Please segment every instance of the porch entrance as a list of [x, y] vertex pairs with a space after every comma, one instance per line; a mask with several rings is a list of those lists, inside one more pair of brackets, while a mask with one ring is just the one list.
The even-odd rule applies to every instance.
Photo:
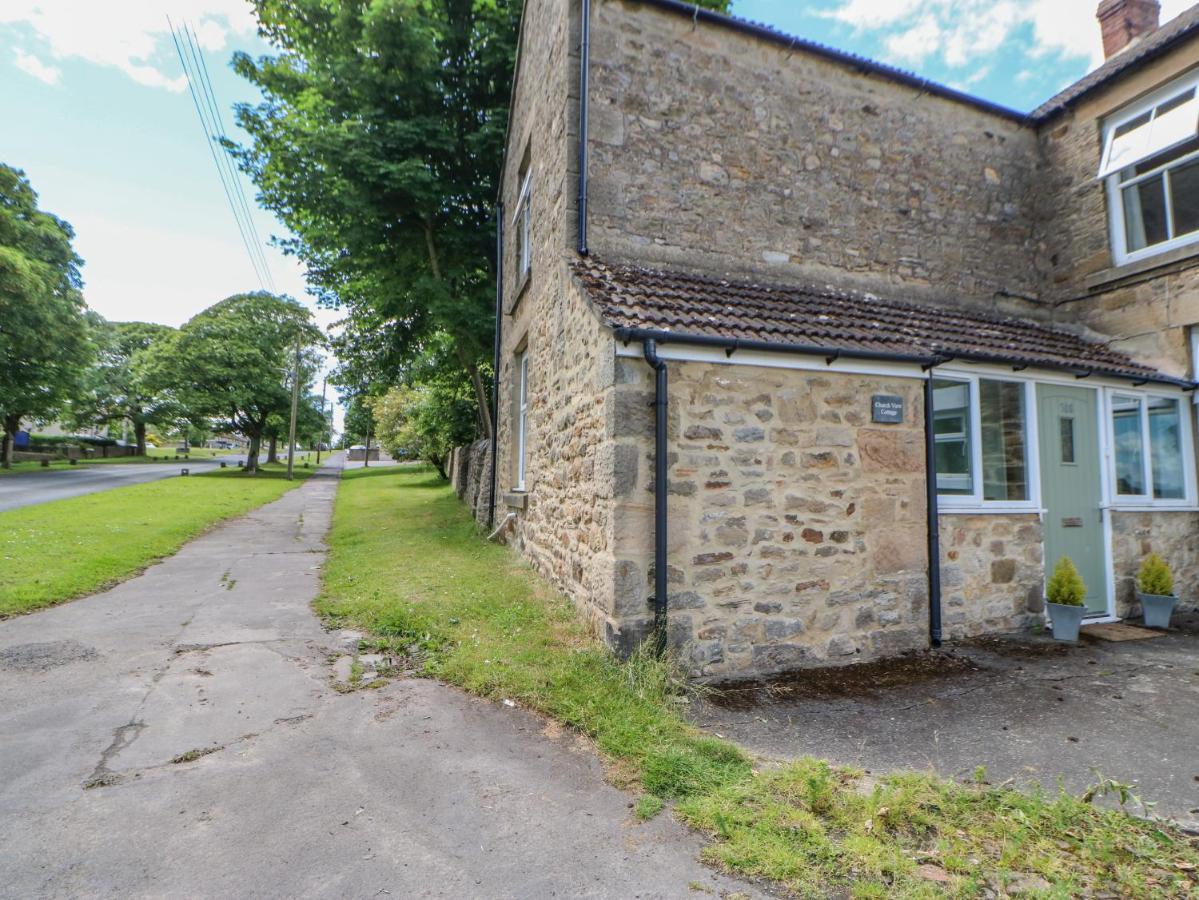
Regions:
[[1097, 398], [1095, 389], [1047, 384], [1037, 384], [1039, 445], [1044, 522], [1044, 562], [1047, 579], [1060, 557], [1069, 556], [1078, 569], [1086, 585], [1087, 617], [1109, 615], [1107, 582], [1108, 556], [1104, 535]]

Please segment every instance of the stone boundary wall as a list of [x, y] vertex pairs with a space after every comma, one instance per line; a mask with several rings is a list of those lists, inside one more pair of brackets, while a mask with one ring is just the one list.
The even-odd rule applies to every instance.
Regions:
[[[487, 439], [481, 439], [469, 445], [453, 448], [446, 468], [452, 488], [457, 496], [467, 506], [475, 520], [482, 526], [486, 526], [489, 512], [491, 483], [490, 471], [491, 457], [490, 448], [492, 443]], [[496, 515], [497, 522], [502, 513], [498, 508]]]

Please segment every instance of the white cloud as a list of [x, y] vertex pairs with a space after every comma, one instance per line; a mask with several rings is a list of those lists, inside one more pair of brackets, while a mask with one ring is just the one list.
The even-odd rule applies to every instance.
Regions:
[[[890, 59], [901, 64], [920, 65], [934, 58], [953, 68], [967, 68], [995, 51], [1019, 29], [1029, 27], [1034, 39], [1026, 51], [1030, 57], [1060, 56], [1086, 59], [1092, 67], [1103, 61], [1099, 27], [1095, 15], [1098, 0], [841, 0], [823, 14], [853, 27], [858, 33], [878, 32]], [[1162, 0], [1162, 23], [1189, 8], [1195, 0]]]
[[15, 58], [14, 63], [19, 69], [49, 85], [54, 85], [58, 83], [62, 75], [61, 70], [54, 66], [46, 64], [36, 57], [18, 48], [15, 52]]
[[[183, 22], [191, 24], [203, 49], [211, 52], [222, 50], [233, 36], [252, 34], [257, 26], [248, 0], [126, 0], [4, 0], [0, 5], [0, 25], [15, 26], [26, 40], [36, 46], [36, 55], [18, 50], [18, 65], [29, 73], [46, 80], [32, 68], [47, 73], [58, 69], [45, 61], [47, 56], [56, 62], [74, 59], [119, 69], [139, 84], [182, 92], [187, 83], [180, 72], [167, 23], [168, 14], [177, 25]], [[22, 56], [33, 62], [21, 65]]]

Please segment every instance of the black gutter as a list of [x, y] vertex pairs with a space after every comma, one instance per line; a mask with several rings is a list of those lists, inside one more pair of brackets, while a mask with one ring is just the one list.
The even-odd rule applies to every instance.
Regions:
[[578, 219], [577, 252], [584, 257], [588, 254], [587, 221], [588, 187], [588, 154], [589, 68], [590, 21], [591, 5], [590, 0], [581, 0], [580, 43], [579, 115], [578, 134], [578, 194], [577, 203]]
[[799, 50], [866, 73], [880, 76], [923, 92], [968, 105], [1023, 125], [1032, 125], [1032, 119], [1029, 115], [920, 77], [914, 74], [818, 43], [788, 35], [772, 28], [677, 0], [640, 0], [645, 4], [688, 17], [694, 21], [702, 21], [762, 39], [786, 48], [790, 51]]
[[1197, 388], [1195, 382], [1163, 375], [1135, 374], [1098, 367], [1082, 367], [1059, 363], [1008, 358], [994, 355], [954, 351], [935, 354], [901, 353], [890, 351], [855, 348], [834, 348], [820, 345], [772, 342], [707, 335], [679, 333], [656, 329], [617, 327], [614, 331], [616, 338], [623, 342], [653, 340], [660, 344], [673, 343], [724, 349], [729, 356], [740, 350], [790, 354], [823, 356], [829, 363], [839, 358], [911, 363], [929, 367], [943, 364], [952, 360], [1026, 368], [1031, 367], [1068, 373], [1080, 378], [1096, 375], [1140, 384], [1155, 383], [1190, 390]]
[[924, 422], [926, 449], [927, 535], [929, 610], [929, 633], [931, 645], [938, 648], [942, 644], [941, 586], [938, 495], [936, 479], [933, 376], [930, 370], [924, 384]]
[[496, 470], [497, 460], [499, 419], [498, 412], [500, 370], [502, 339], [502, 324], [504, 245], [503, 241], [504, 231], [504, 205], [502, 199], [498, 199], [496, 205], [497, 234], [496, 239], [496, 289], [493, 364], [492, 419], [490, 455], [491, 485], [489, 502], [488, 525], [489, 531], [494, 525], [498, 479]]
[[668, 375], [666, 363], [658, 356], [656, 340], [648, 339], [643, 342], [644, 359], [656, 371], [654, 407], [655, 411], [654, 540], [654, 595], [652, 599], [654, 611], [654, 648], [657, 656], [663, 655], [667, 645], [667, 619], [668, 597], [667, 574], [667, 517], [668, 480], [667, 469]]

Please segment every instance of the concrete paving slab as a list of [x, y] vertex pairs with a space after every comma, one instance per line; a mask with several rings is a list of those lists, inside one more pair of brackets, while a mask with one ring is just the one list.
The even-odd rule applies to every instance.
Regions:
[[401, 680], [343, 695], [332, 687], [333, 658], [357, 649], [355, 635], [324, 631], [311, 611], [336, 484], [335, 471], [327, 471], [266, 507], [209, 533], [133, 580], [99, 595], [0, 623], [0, 897], [304, 897], [601, 898], [727, 896], [765, 897], [763, 889], [718, 875], [696, 860], [703, 841], [663, 814], [645, 825], [632, 820], [631, 797], [607, 784], [591, 747], [526, 711], [481, 701], [433, 681]]

